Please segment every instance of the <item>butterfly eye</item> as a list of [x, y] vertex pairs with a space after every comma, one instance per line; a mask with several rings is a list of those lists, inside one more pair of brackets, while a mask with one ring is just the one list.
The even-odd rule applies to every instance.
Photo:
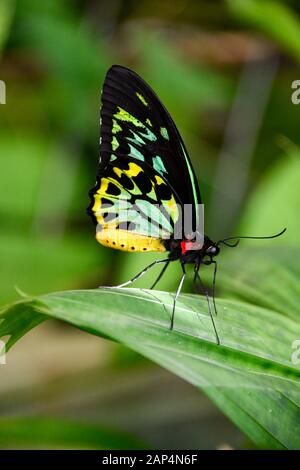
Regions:
[[207, 250], [207, 254], [214, 256], [216, 256], [219, 252], [219, 248], [217, 246], [214, 245], [210, 246]]

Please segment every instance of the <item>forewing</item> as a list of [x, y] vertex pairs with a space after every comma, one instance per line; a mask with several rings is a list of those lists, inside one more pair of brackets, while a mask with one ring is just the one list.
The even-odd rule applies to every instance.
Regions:
[[119, 66], [113, 66], [107, 73], [102, 91], [100, 163], [100, 171], [113, 159], [117, 158], [126, 159], [130, 158], [143, 162], [159, 173], [171, 187], [178, 200], [181, 204], [191, 204], [196, 205], [201, 203], [198, 185], [187, 153], [179, 133], [173, 121], [168, 112], [152, 89], [135, 73], [126, 68]]

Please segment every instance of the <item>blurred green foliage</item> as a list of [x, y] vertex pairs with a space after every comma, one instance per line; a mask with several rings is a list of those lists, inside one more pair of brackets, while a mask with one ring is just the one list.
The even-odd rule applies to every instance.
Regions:
[[[120, 63], [136, 70], [151, 84], [173, 116], [185, 141], [198, 177], [206, 209], [207, 233], [219, 238], [230, 233], [266, 235], [287, 226], [288, 230], [277, 246], [290, 244], [299, 245], [298, 231], [299, 125], [300, 108], [291, 103], [291, 82], [299, 77], [300, 39], [299, 6], [296, 1], [254, 0], [219, 0], [215, 2], [183, 0], [156, 2], [148, 0], [137, 1], [83, 2], [79, 0], [0, 0], [0, 79], [5, 81], [7, 90], [6, 105], [0, 105], [0, 284], [1, 305], [18, 297], [15, 286], [30, 294], [111, 284], [126, 280], [142, 267], [151, 262], [155, 255], [124, 254], [98, 246], [94, 238], [94, 227], [84, 211], [89, 203], [88, 191], [94, 184], [98, 158], [100, 90], [107, 68], [114, 63]], [[276, 63], [266, 91], [266, 103], [256, 123], [248, 116], [238, 114], [248, 96], [237, 97], [249, 65], [258, 66], [269, 61]], [[225, 214], [235, 202], [237, 211], [229, 227], [216, 220], [215, 207], [220, 207]], [[166, 290], [174, 290], [178, 282], [178, 267], [174, 266], [158, 286]], [[238, 161], [229, 157], [237, 142], [243, 142], [255, 124], [258, 130], [252, 142], [242, 145]], [[232, 182], [229, 186], [216, 185], [216, 176], [222, 164], [224, 180]], [[240, 193], [236, 195], [234, 188], [242, 167], [245, 176]], [[231, 125], [231, 134], [224, 159], [224, 140]], [[151, 284], [151, 275], [136, 285], [147, 287]], [[250, 85], [255, 91], [257, 76], [250, 77]], [[248, 259], [243, 258], [239, 265], [241, 270]], [[224, 255], [224, 262], [232, 256], [229, 251]], [[250, 159], [246, 166], [245, 159], [249, 153]]]
[[299, 244], [299, 219], [296, 215], [300, 204], [300, 195], [299, 191], [295, 191], [300, 181], [300, 153], [298, 148], [292, 148], [273, 166], [265, 176], [263, 181], [259, 184], [255, 192], [249, 201], [247, 209], [242, 217], [240, 230], [244, 233], [267, 233], [272, 232], [276, 233], [277, 228], [276, 223], [277, 218], [282, 218], [285, 225], [288, 229], [285, 236], [277, 240], [283, 246], [289, 244], [295, 245]]
[[300, 45], [299, 41], [300, 29], [300, 21], [290, 8], [285, 3], [274, 0], [227, 0], [228, 6], [235, 16], [256, 29], [254, 30], [260, 30], [281, 47], [289, 53], [298, 61], [300, 60]]
[[11, 23], [15, 8], [15, 4], [14, 0], [1, 0], [0, 5], [0, 52], [1, 54], [3, 48], [4, 48], [6, 40], [9, 34]]
[[138, 440], [124, 433], [105, 428], [95, 424], [58, 419], [30, 419], [5, 419], [0, 422], [0, 448], [6, 448], [31, 449], [33, 448], [50, 449], [54, 447], [66, 449], [94, 449], [111, 450], [136, 449], [141, 449], [145, 448], [145, 444]]

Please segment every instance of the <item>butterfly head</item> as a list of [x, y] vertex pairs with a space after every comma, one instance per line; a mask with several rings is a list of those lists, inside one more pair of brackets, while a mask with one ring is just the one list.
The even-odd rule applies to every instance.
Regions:
[[211, 245], [207, 247], [205, 251], [205, 255], [207, 255], [211, 257], [214, 257], [218, 255], [220, 251], [220, 246], [219, 248], [218, 244], [212, 243]]
[[205, 241], [201, 251], [199, 253], [199, 261], [204, 263], [204, 264], [208, 265], [214, 262], [214, 258], [220, 253], [220, 248], [217, 243], [214, 242], [207, 237], [205, 237]]

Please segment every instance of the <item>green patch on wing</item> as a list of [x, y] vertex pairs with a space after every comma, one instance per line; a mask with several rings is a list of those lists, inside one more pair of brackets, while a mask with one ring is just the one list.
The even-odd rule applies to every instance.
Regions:
[[[154, 204], [142, 199], [136, 199], [135, 204], [142, 212], [146, 214], [150, 221], [148, 236], [156, 237], [158, 236], [162, 238], [169, 238], [171, 232], [173, 232], [173, 228], [170, 222], [167, 217], [163, 214], [158, 204]], [[164, 228], [158, 229], [157, 224]], [[151, 223], [151, 221], [155, 221], [155, 224]]]
[[139, 98], [142, 103], [146, 106], [148, 106], [148, 104], [144, 97], [138, 92], [136, 92], [137, 97]]
[[147, 139], [152, 141], [156, 141], [157, 139], [154, 133], [149, 130], [141, 121], [134, 116], [132, 115], [122, 108], [118, 106], [118, 110], [114, 115], [115, 119], [119, 120], [120, 121], [127, 122], [132, 124], [138, 129], [140, 134]]
[[122, 129], [121, 127], [116, 120], [113, 120], [112, 133], [115, 134], [121, 131]]
[[153, 168], [160, 174], [167, 173], [167, 171], [164, 165], [163, 161], [160, 156], [156, 155], [152, 160], [153, 164]]
[[129, 122], [133, 124], [137, 127], [143, 128], [144, 127], [145, 127], [137, 118], [133, 116], [125, 110], [122, 108], [118, 106], [118, 111], [114, 115], [115, 118], [121, 121]]
[[136, 144], [137, 145], [141, 146], [145, 145], [145, 141], [139, 136], [140, 135], [136, 133], [131, 129], [130, 128], [131, 134], [132, 132], [133, 137], [126, 137], [127, 140], [132, 142]]
[[138, 160], [142, 161], [146, 160], [145, 159], [142, 153], [137, 149], [133, 146], [129, 144], [130, 150], [130, 154], [129, 152], [130, 157], [132, 157]]
[[114, 152], [119, 146], [119, 144], [115, 136], [113, 136], [112, 143], [112, 148]]
[[160, 132], [163, 138], [167, 140], [169, 140], [169, 137], [167, 129], [165, 127], [161, 127], [160, 130]]

